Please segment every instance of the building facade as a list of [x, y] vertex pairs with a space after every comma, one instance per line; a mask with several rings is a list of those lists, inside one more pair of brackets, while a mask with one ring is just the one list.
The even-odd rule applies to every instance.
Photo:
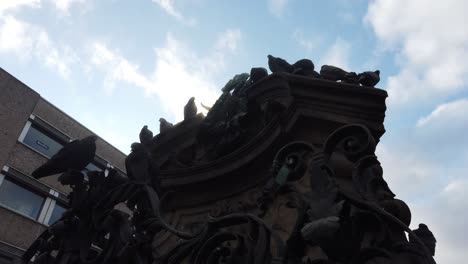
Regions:
[[[39, 235], [65, 211], [68, 202], [67, 195], [71, 190], [67, 187], [62, 185], [57, 181], [58, 175], [47, 177], [37, 180], [31, 177], [31, 173], [59, 150], [65, 144], [75, 139], [80, 139], [94, 133], [40, 96], [37, 92], [27, 86], [6, 71], [0, 68], [0, 186], [0, 264], [10, 263], [20, 256], [34, 240]], [[100, 138], [96, 141], [97, 149], [94, 161], [87, 166], [85, 170], [103, 170], [107, 167], [117, 168], [121, 173], [125, 173], [125, 159], [126, 155], [104, 140]]]

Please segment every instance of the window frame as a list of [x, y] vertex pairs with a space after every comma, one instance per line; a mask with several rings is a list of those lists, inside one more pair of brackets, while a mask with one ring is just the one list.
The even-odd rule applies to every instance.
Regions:
[[41, 182], [33, 178], [26, 175], [14, 168], [7, 165], [6, 164], [0, 172], [0, 185], [4, 178], [8, 178], [12, 182], [26, 189], [31, 192], [35, 193], [44, 197], [44, 200], [41, 206], [37, 219], [18, 211], [3, 204], [0, 204], [0, 208], [1, 207], [41, 224], [47, 226], [51, 216], [56, 204], [58, 204], [67, 209], [69, 209], [67, 205], [69, 201], [66, 195], [55, 190]]
[[4, 203], [0, 203], [0, 207], [4, 208], [34, 221], [38, 222], [45, 204], [46, 204], [46, 201], [49, 197], [45, 195], [40, 191], [35, 190], [26, 184], [25, 184], [4, 172], [5, 171], [1, 171], [0, 174], [0, 185], [2, 185], [6, 178], [9, 182], [10, 182], [26, 190], [43, 198], [43, 199], [39, 208], [37, 217], [35, 218], [31, 216], [13, 208]]
[[[67, 209], [68, 209], [68, 199], [66, 194], [57, 191], [51, 187], [40, 181], [31, 177], [15, 168], [12, 167], [7, 164], [0, 173], [14, 179], [18, 182], [20, 182], [20, 186], [25, 188], [33, 193], [37, 193], [45, 197], [38, 218], [34, 219], [11, 208], [5, 206], [5, 208], [46, 226], [50, 226], [48, 223], [52, 215], [54, 209], [57, 204]], [[73, 140], [73, 139], [65, 133], [34, 114], [31, 114], [18, 138], [18, 142], [29, 149], [42, 156], [50, 160], [50, 157], [25, 143], [24, 140], [30, 129], [32, 127], [60, 144], [64, 145]], [[108, 168], [115, 168], [112, 164], [97, 154], [96, 154], [91, 164], [105, 171]], [[126, 175], [121, 169], [116, 168], [121, 174]], [[82, 170], [87, 178], [87, 171], [86, 169]]]

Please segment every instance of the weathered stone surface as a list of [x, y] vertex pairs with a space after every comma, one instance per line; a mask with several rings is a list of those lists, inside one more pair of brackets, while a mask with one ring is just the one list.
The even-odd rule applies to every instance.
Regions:
[[[407, 205], [396, 197], [383, 178], [382, 168], [374, 152], [380, 138], [385, 131], [384, 126], [386, 91], [358, 85], [358, 75], [344, 72], [340, 82], [325, 80], [314, 74], [305, 76], [303, 71], [313, 71], [313, 62], [304, 60], [292, 65], [281, 59], [269, 56], [269, 67], [275, 73], [251, 83], [249, 74], [237, 74], [222, 90], [222, 94], [206, 116], [192, 114], [182, 122], [163, 133], [134, 144], [125, 164], [130, 178], [121, 178], [111, 169], [104, 172], [94, 172], [89, 183], [77, 178], [72, 185], [71, 210], [38, 239], [25, 254], [24, 259], [29, 260], [34, 254], [43, 256], [49, 262], [58, 263], [84, 255], [93, 263], [125, 263], [135, 260], [142, 264], [153, 263], [172, 264], [187, 263], [200, 264], [229, 263], [233, 264], [304, 263], [402, 263], [406, 264], [435, 263], [432, 257], [435, 239], [429, 229], [410, 230], [411, 213]], [[131, 220], [114, 206], [125, 201], [133, 214]], [[95, 255], [88, 253], [91, 241], [105, 249], [105, 254]], [[48, 254], [52, 249], [61, 252], [56, 258]], [[42, 249], [41, 241], [48, 241], [49, 248]], [[110, 239], [103, 239], [105, 233]]]

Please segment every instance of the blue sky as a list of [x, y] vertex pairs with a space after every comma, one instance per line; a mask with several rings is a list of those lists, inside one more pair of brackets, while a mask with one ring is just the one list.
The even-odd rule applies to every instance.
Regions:
[[385, 0], [364, 1], [360, 0], [303, 1], [295, 0], [233, 1], [198, 0], [0, 0], [0, 66], [37, 91], [44, 97], [127, 154], [130, 144], [135, 141], [142, 126], [146, 124], [157, 134], [160, 116], [176, 123], [182, 119], [183, 106], [192, 95], [208, 106], [215, 101], [222, 86], [235, 74], [249, 71], [252, 66], [267, 66], [267, 53], [293, 61], [306, 57], [312, 59], [318, 68], [323, 64], [336, 65], [352, 71], [359, 71], [380, 69], [382, 81], [378, 86], [388, 91], [386, 126], [387, 131], [378, 147], [377, 153], [383, 165], [385, 178], [396, 195], [409, 203], [413, 213], [413, 226], [426, 221], [438, 238], [436, 257], [440, 263], [458, 262], [468, 258], [468, 238], [463, 234], [468, 218], [468, 138], [464, 135], [468, 127], [468, 42], [467, 17], [464, 13], [468, 8], [467, 1]]

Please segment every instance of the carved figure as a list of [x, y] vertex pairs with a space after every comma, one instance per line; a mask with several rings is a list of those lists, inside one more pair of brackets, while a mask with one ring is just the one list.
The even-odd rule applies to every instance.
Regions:
[[[69, 195], [69, 209], [40, 235], [23, 256], [24, 264], [34, 259], [35, 264], [109, 264], [113, 263], [160, 264], [206, 264], [225, 263], [234, 264], [311, 263], [369, 264], [373, 263], [434, 264], [436, 238], [424, 223], [413, 231], [409, 228], [412, 213], [403, 201], [396, 199], [383, 177], [383, 170], [375, 154], [377, 142], [370, 129], [360, 124], [349, 124], [336, 129], [323, 141], [288, 141], [296, 137], [281, 127], [281, 123], [292, 116], [289, 102], [275, 97], [253, 84], [268, 75], [264, 68], [252, 68], [251, 72], [236, 75], [222, 88], [222, 94], [210, 109], [204, 121], [186, 124], [193, 138], [172, 150], [172, 140], [151, 143], [154, 135], [145, 125], [140, 133], [140, 143], [133, 143], [125, 162], [128, 179], [112, 168], [88, 172], [89, 181], [85, 181], [81, 170], [95, 155], [95, 138], [90, 137], [68, 144], [48, 162], [35, 171], [34, 177], [43, 177], [59, 172], [65, 172], [58, 179], [73, 190]], [[361, 73], [347, 72], [337, 67], [324, 65], [321, 70], [322, 77], [328, 80], [365, 85], [374, 84], [379, 71]], [[311, 60], [303, 59], [291, 65], [284, 60], [269, 55], [269, 65], [272, 72], [284, 72], [318, 78]], [[227, 179], [226, 189], [243, 182], [238, 179], [248, 179], [249, 183], [243, 191], [226, 195], [216, 204], [204, 189], [202, 198], [195, 193], [198, 186]], [[173, 151], [182, 169], [166, 171], [160, 174], [159, 161], [154, 146], [161, 146], [166, 151]], [[225, 170], [241, 151], [227, 156], [242, 146], [242, 151], [257, 151], [259, 144], [264, 152], [257, 152], [258, 160], [246, 162], [242, 170]], [[203, 200], [203, 208], [196, 208], [163, 206], [168, 196], [186, 191], [190, 194], [182, 200]], [[193, 96], [184, 108], [184, 121], [196, 117], [197, 111]], [[182, 168], [202, 155], [211, 162], [188, 168]], [[213, 179], [204, 171], [207, 164], [225, 178]], [[270, 150], [277, 150], [270, 168], [259, 168], [271, 154]], [[268, 144], [256, 140], [246, 141], [250, 136], [259, 134], [270, 140]], [[161, 117], [160, 132], [170, 130], [172, 125]], [[131, 216], [114, 208], [123, 202], [131, 211]], [[190, 186], [184, 185], [182, 177], [200, 177]], [[173, 189], [161, 185], [160, 180], [178, 182]], [[254, 172], [270, 178], [249, 178], [245, 173]], [[302, 138], [310, 139], [301, 131], [295, 131]], [[286, 89], [274, 87], [280, 96]], [[259, 96], [249, 92], [259, 88]], [[218, 196], [225, 189], [212, 191]], [[276, 138], [267, 134], [275, 130]], [[304, 128], [296, 125], [291, 130]]]
[[185, 104], [184, 111], [184, 120], [188, 120], [193, 118], [196, 117], [197, 112], [197, 108], [195, 102], [194, 103], [195, 97], [191, 97], [186, 105]]
[[98, 136], [92, 135], [87, 137], [80, 140], [75, 140], [68, 143], [54, 155], [44, 164], [35, 170], [32, 174], [33, 177], [37, 179], [55, 174], [61, 173], [70, 170], [75, 170], [80, 171], [84, 169], [94, 158], [96, 150], [95, 142]]

